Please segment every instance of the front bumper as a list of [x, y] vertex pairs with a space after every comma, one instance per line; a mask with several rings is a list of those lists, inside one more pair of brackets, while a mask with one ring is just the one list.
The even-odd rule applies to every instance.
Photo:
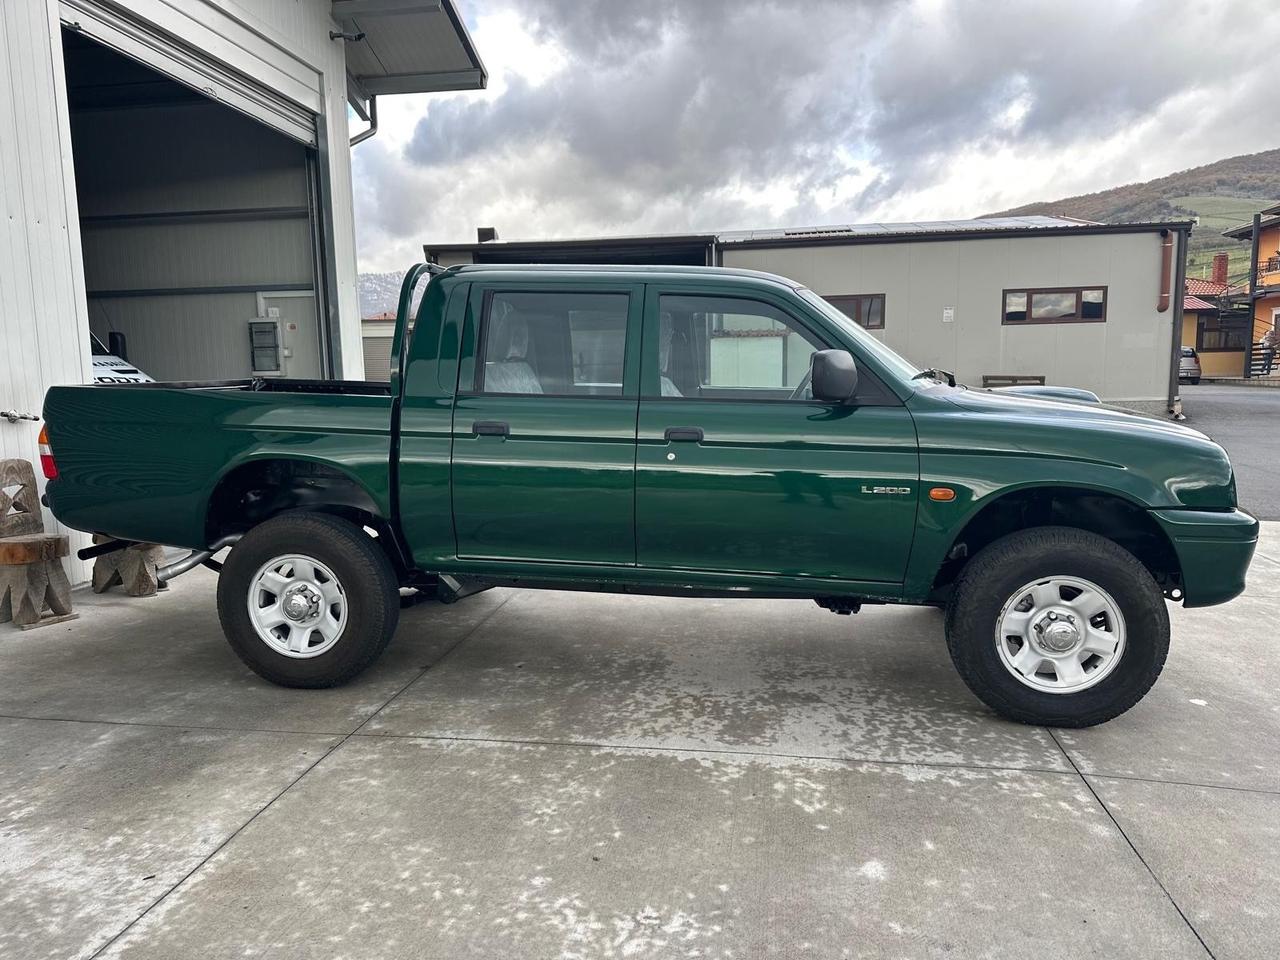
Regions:
[[1242, 510], [1214, 511], [1170, 509], [1151, 511], [1151, 515], [1167, 534], [1177, 554], [1182, 572], [1185, 607], [1198, 607], [1224, 603], [1244, 591], [1246, 574], [1258, 540], [1259, 522]]

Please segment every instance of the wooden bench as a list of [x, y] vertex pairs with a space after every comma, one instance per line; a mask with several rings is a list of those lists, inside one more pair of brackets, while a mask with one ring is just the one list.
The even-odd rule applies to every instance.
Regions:
[[72, 612], [69, 582], [61, 560], [69, 554], [68, 537], [44, 533], [33, 466], [28, 461], [19, 459], [0, 460], [0, 623], [11, 621], [23, 628], [74, 619], [77, 615]]

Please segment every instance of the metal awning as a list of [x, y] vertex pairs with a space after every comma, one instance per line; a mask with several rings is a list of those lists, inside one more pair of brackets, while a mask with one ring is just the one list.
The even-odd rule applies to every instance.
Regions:
[[486, 87], [487, 73], [452, 0], [332, 0], [332, 15], [343, 31], [364, 37], [346, 44], [349, 100], [367, 120], [367, 106], [370, 96], [479, 89]]

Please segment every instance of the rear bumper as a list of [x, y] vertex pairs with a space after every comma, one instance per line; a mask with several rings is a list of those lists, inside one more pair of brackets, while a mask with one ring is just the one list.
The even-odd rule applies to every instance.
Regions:
[[1178, 557], [1182, 571], [1185, 607], [1198, 607], [1224, 603], [1244, 591], [1247, 571], [1257, 544], [1259, 529], [1259, 522], [1247, 512], [1236, 510], [1222, 512], [1175, 509], [1150, 511], [1152, 516], [1170, 538]]

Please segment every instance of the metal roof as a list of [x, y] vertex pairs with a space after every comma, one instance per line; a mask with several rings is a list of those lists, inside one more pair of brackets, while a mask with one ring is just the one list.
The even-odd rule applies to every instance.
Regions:
[[1014, 230], [1021, 231], [1040, 228], [1076, 227], [1097, 224], [1093, 222], [1067, 217], [1035, 215], [949, 220], [884, 223], [868, 223], [722, 232], [718, 235], [720, 242], [727, 244], [760, 240], [784, 240], [800, 242], [810, 239], [835, 239], [843, 237], [870, 237], [902, 234], [951, 233], [993, 230]]
[[[1269, 214], [1280, 213], [1280, 205], [1260, 211], [1262, 215], [1260, 223], [1260, 231], [1280, 225], [1280, 216], [1269, 216]], [[1252, 222], [1250, 222], [1223, 232], [1223, 236], [1236, 239], [1247, 240], [1252, 239]]]
[[719, 235], [712, 233], [692, 234], [642, 234], [615, 236], [580, 237], [561, 239], [499, 239], [484, 241], [429, 245], [432, 250], [469, 250], [473, 248], [495, 248], [505, 246], [531, 247], [537, 246], [604, 245], [629, 245], [638, 243], [659, 245], [670, 244], [702, 243], [714, 241]]
[[363, 40], [346, 42], [346, 61], [351, 98], [362, 103], [377, 95], [481, 89], [487, 85], [487, 73], [452, 0], [332, 0], [332, 16], [344, 32], [363, 35]]
[[855, 224], [734, 231], [680, 235], [641, 235], [555, 240], [507, 240], [455, 243], [425, 243], [424, 249], [429, 257], [444, 253], [474, 253], [478, 251], [534, 251], [569, 250], [573, 248], [639, 246], [658, 248], [681, 244], [713, 244], [726, 247], [771, 247], [996, 238], [1033, 235], [1092, 234], [1116, 234], [1170, 230], [1190, 231], [1192, 221], [1171, 221], [1106, 224], [1066, 217], [1036, 215], [982, 218], [958, 220]]

